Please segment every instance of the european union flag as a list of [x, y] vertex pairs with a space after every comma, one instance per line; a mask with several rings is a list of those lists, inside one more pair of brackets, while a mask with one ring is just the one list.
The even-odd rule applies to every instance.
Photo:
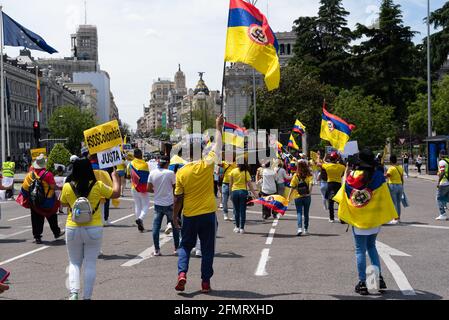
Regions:
[[38, 35], [27, 29], [11, 18], [6, 14], [2, 11], [3, 18], [4, 45], [16, 47], [21, 46], [25, 47], [29, 49], [42, 51], [47, 52], [51, 54], [58, 52], [46, 43], [44, 39]]

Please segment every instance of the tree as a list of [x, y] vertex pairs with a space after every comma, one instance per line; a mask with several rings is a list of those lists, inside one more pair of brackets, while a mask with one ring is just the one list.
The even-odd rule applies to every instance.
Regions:
[[364, 96], [362, 90], [358, 89], [352, 90], [342, 90], [336, 99], [333, 105], [332, 111], [340, 117], [357, 126], [352, 133], [351, 140], [357, 140], [359, 146], [374, 147], [383, 147], [387, 139], [393, 137], [395, 133], [394, 110], [393, 106], [385, 106], [380, 99], [373, 96]]
[[53, 164], [60, 164], [66, 166], [70, 163], [70, 159], [71, 153], [65, 148], [63, 144], [57, 143], [59, 144], [55, 144], [49, 155], [48, 160], [47, 169], [53, 173], [57, 170], [56, 169]]
[[81, 142], [84, 141], [84, 131], [93, 127], [96, 126], [95, 116], [89, 110], [80, 110], [78, 107], [69, 105], [70, 106], [62, 106], [57, 108], [53, 113], [49, 121], [48, 125], [52, 138], [67, 138], [68, 140], [65, 144], [72, 154], [78, 154], [81, 147]]
[[350, 56], [350, 44], [353, 39], [353, 33], [347, 26], [347, 16], [350, 14], [342, 7], [342, 0], [320, 0], [321, 5], [317, 17], [301, 17], [295, 21], [294, 29], [297, 34], [297, 41], [294, 48], [295, 56], [293, 61], [305, 63], [303, 64], [319, 73], [321, 81], [327, 84], [342, 87], [347, 87], [351, 85], [349, 60]]
[[[440, 31], [435, 33], [431, 35], [431, 68], [433, 72], [438, 71], [447, 60], [449, 52], [449, 2], [446, 2], [443, 7], [433, 12], [430, 17], [430, 22], [434, 27], [436, 29], [442, 29]], [[424, 52], [423, 59], [426, 60], [427, 48], [427, 36], [424, 40]]]
[[363, 89], [366, 95], [374, 95], [382, 99], [383, 103], [395, 107], [395, 116], [400, 120], [406, 119], [407, 113], [406, 106], [416, 99], [417, 74], [419, 74], [419, 67], [416, 63], [419, 52], [412, 40], [416, 32], [412, 31], [410, 27], [403, 25], [402, 13], [399, 5], [395, 5], [392, 0], [383, 0], [380, 10], [379, 23], [379, 28], [372, 28], [358, 24], [356, 34], [360, 38], [364, 37], [368, 38], [359, 45], [353, 47], [353, 68], [356, 72], [355, 76]]

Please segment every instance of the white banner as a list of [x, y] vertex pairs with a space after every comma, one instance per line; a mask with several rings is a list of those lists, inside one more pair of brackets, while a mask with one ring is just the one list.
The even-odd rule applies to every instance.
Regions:
[[97, 155], [100, 169], [104, 169], [113, 167], [119, 165], [123, 163], [120, 146], [117, 146], [110, 149], [104, 151], [98, 152], [98, 154]]
[[55, 182], [58, 188], [62, 188], [64, 185], [64, 184], [66, 177], [59, 176], [55, 176], [55, 178], [54, 176]]

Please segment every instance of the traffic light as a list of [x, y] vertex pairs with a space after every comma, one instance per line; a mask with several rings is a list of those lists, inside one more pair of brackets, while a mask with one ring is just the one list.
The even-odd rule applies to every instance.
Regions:
[[34, 137], [36, 141], [39, 141], [40, 137], [40, 125], [39, 121], [34, 121], [33, 124]]

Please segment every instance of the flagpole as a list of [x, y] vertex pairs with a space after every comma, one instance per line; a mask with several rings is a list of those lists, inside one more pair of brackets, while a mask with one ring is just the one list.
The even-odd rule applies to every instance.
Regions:
[[1, 152], [2, 162], [6, 161], [5, 148], [5, 116], [4, 93], [4, 62], [3, 51], [4, 45], [3, 22], [3, 16], [2, 5], [0, 5], [0, 53], [1, 57], [0, 68], [0, 88], [1, 86], [0, 99], [1, 127]]
[[[9, 119], [7, 110], [5, 110], [6, 124], [6, 134], [7, 150], [7, 154], [9, 158], [11, 156], [10, 147], [10, 134], [9, 123]], [[7, 109], [6, 107], [5, 109]]]
[[225, 96], [224, 98], [225, 83], [225, 79], [226, 65], [226, 61], [224, 61], [223, 70], [222, 86], [221, 97], [221, 108], [220, 112], [222, 115], [224, 111], [226, 114], [226, 110], [224, 108], [224, 102]]
[[40, 118], [39, 103], [38, 91], [37, 90], [38, 90], [37, 85], [39, 79], [37, 78], [39, 77], [38, 72], [38, 66], [36, 66], [36, 93], [37, 106], [37, 110], [36, 115], [37, 113], [36, 119], [39, 123], [40, 122]]

